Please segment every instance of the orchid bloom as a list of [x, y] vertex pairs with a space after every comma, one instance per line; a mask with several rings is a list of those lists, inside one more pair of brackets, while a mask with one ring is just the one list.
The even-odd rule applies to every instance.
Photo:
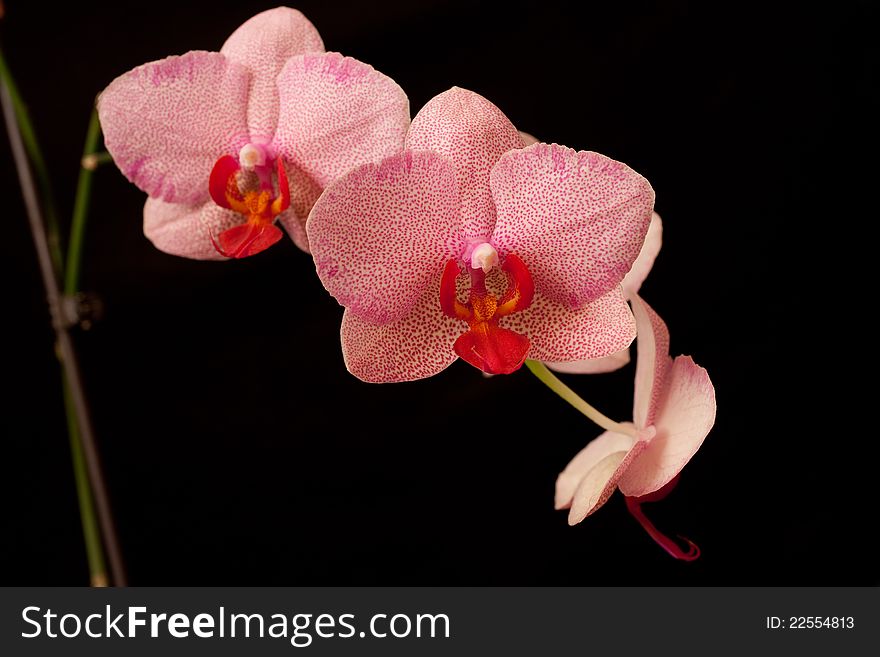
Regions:
[[298, 11], [281, 6], [256, 15], [239, 27], [218, 52], [193, 51], [140, 66], [114, 80], [99, 97], [98, 109], [107, 148], [125, 176], [149, 195], [144, 210], [144, 233], [163, 252], [198, 259], [240, 258], [258, 253], [280, 240], [283, 234], [274, 222], [282, 224], [299, 248], [309, 251], [304, 225], [309, 211], [325, 185], [350, 169], [400, 151], [409, 123], [408, 99], [396, 83], [367, 65], [336, 53], [325, 53], [321, 38], [312, 24]]
[[596, 438], [574, 457], [556, 480], [556, 509], [570, 508], [568, 520], [570, 526], [579, 523], [603, 505], [617, 488], [626, 496], [628, 508], [653, 538], [675, 558], [690, 560], [700, 555], [698, 548], [688, 540], [689, 549], [686, 553], [671, 539], [660, 533], [641, 511], [641, 503], [662, 499], [675, 485], [679, 473], [697, 451], [714, 424], [716, 411], [715, 392], [706, 370], [695, 364], [690, 356], [678, 356], [674, 360], [668, 355], [669, 333], [663, 320], [637, 295], [633, 295], [631, 301], [638, 329], [636, 374], [634, 398], [634, 436], [608, 431]]
[[642, 246], [652, 212], [654, 193], [647, 181], [625, 165], [593, 152], [579, 152], [558, 145], [536, 144], [524, 149], [522, 137], [503, 113], [483, 96], [455, 87], [431, 99], [415, 117], [406, 138], [406, 151], [376, 164], [365, 164], [329, 186], [308, 217], [307, 230], [318, 274], [326, 289], [345, 307], [341, 330], [343, 355], [349, 371], [362, 380], [373, 382], [407, 381], [437, 375], [458, 357], [491, 374], [511, 373], [528, 358], [557, 361], [599, 358], [626, 348], [635, 337], [635, 325], [620, 286]]

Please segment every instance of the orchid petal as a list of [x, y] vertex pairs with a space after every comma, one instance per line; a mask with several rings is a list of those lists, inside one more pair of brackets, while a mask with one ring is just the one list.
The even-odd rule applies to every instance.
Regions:
[[628, 299], [638, 293], [642, 284], [650, 272], [662, 245], [662, 222], [660, 216], [654, 211], [643, 245], [630, 271], [624, 278], [621, 284]]
[[410, 381], [429, 377], [440, 373], [457, 359], [452, 347], [462, 330], [462, 322], [445, 316], [440, 309], [438, 286], [431, 286], [415, 304], [407, 315], [400, 319], [383, 325], [376, 325], [359, 317], [349, 309], [344, 312], [341, 329], [342, 348], [346, 366], [350, 373], [363, 381], [375, 383]]
[[[408, 151], [384, 160], [381, 165], [365, 164], [329, 186], [316, 204], [308, 220], [307, 231], [318, 274], [326, 289], [349, 311], [374, 324], [383, 324], [404, 318], [432, 283], [438, 285], [444, 264], [451, 258], [458, 258], [463, 248], [458, 211], [459, 201], [455, 170], [445, 158], [432, 153]], [[439, 297], [435, 297], [436, 312], [440, 313]]]
[[409, 121], [408, 99], [402, 89], [391, 79], [362, 62], [333, 52], [294, 57], [287, 62], [278, 78], [280, 98], [280, 116], [274, 144], [280, 153], [322, 187], [356, 167], [369, 162], [377, 162], [402, 150]]
[[573, 374], [591, 374], [606, 373], [618, 370], [628, 364], [631, 360], [629, 347], [602, 358], [565, 362], [544, 362], [545, 365], [552, 370], [559, 372]]
[[218, 235], [225, 230], [244, 222], [242, 215], [220, 207], [209, 201], [204, 204], [191, 206], [174, 203], [166, 203], [158, 199], [148, 198], [144, 207], [144, 233], [158, 249], [168, 254], [200, 260], [225, 260], [226, 258], [216, 251], [211, 242], [210, 235]]
[[666, 393], [657, 411], [653, 425], [657, 434], [648, 447], [633, 463], [620, 482], [620, 489], [625, 495], [633, 497], [643, 496], [656, 491], [671, 481], [682, 469], [698, 450], [714, 424], [716, 411], [715, 391], [707, 372], [688, 356], [680, 356], [675, 359], [666, 378]]
[[209, 199], [208, 181], [215, 161], [238, 143], [234, 140], [245, 131], [249, 75], [247, 69], [218, 53], [194, 51], [181, 56], [144, 64], [117, 78], [100, 95], [97, 105], [106, 147], [125, 176], [150, 196], [169, 202], [189, 204], [201, 203]]
[[650, 222], [654, 193], [647, 180], [625, 165], [597, 153], [572, 150], [558, 145], [535, 144], [526, 148], [511, 151], [502, 156], [491, 172], [491, 187], [498, 215], [492, 241], [499, 252], [519, 254], [532, 273], [538, 290], [555, 301], [576, 309], [604, 295], [623, 280], [638, 255]]
[[276, 80], [285, 63], [293, 56], [311, 52], [324, 52], [324, 47], [320, 36], [315, 28], [301, 12], [287, 7], [279, 7], [255, 15], [239, 27], [227, 40], [220, 51], [230, 59], [247, 67], [252, 73], [247, 113], [247, 123], [252, 137], [270, 139], [274, 133], [278, 122], [279, 97]]
[[614, 432], [607, 431], [590, 442], [567, 464], [565, 468], [558, 476], [556, 481], [555, 504], [555, 510], [569, 508], [575, 491], [588, 472], [610, 454], [621, 451], [625, 453], [632, 447], [635, 440], [630, 436]]
[[279, 221], [299, 248], [307, 253], [310, 252], [306, 228], [306, 223], [309, 213], [322, 192], [322, 188], [316, 181], [297, 166], [285, 160], [285, 169], [287, 177], [290, 196], [290, 208], [278, 216]]
[[665, 323], [637, 294], [630, 299], [638, 333], [637, 348], [637, 361], [635, 383], [633, 416], [635, 424], [638, 428], [644, 428], [654, 423], [658, 405], [664, 390], [664, 383], [672, 361], [669, 355], [669, 333]]
[[496, 106], [483, 97], [469, 90], [453, 87], [430, 100], [415, 117], [406, 139], [407, 149], [424, 149], [446, 156], [456, 168], [461, 196], [461, 214], [465, 238], [473, 240], [487, 240], [491, 234], [496, 218], [495, 207], [489, 187], [490, 170], [505, 152], [523, 147], [521, 137], [509, 120]]
[[523, 143], [523, 147], [529, 146], [535, 143], [537, 143], [540, 141], [538, 139], [529, 133], [523, 131], [519, 131], [520, 136]]
[[601, 358], [627, 348], [636, 336], [634, 320], [620, 288], [616, 287], [604, 296], [576, 311], [537, 292], [529, 308], [500, 319], [500, 325], [528, 337], [532, 343], [528, 358], [544, 361], [579, 361], [595, 358]]
[[630, 439], [631, 445], [627, 451], [615, 451], [608, 453], [587, 472], [573, 493], [568, 519], [568, 523], [572, 526], [580, 522], [600, 508], [612, 495], [619, 480], [627, 470], [632, 462], [645, 450], [653, 433], [639, 435], [637, 439]]

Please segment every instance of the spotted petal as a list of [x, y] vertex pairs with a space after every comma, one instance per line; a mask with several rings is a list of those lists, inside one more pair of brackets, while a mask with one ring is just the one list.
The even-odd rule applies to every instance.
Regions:
[[489, 185], [490, 170], [505, 152], [523, 147], [522, 139], [507, 117], [493, 104], [483, 97], [469, 90], [454, 87], [431, 99], [414, 118], [406, 140], [407, 148], [428, 150], [446, 156], [456, 167], [461, 195], [461, 211], [465, 235], [469, 239], [487, 240], [495, 223], [496, 212]]
[[382, 325], [377, 325], [359, 317], [348, 308], [344, 313], [341, 329], [342, 348], [346, 366], [352, 374], [363, 381], [375, 383], [410, 381], [429, 377], [438, 374], [457, 359], [452, 346], [462, 332], [463, 322], [444, 316], [439, 307], [439, 278], [437, 284], [430, 286], [405, 317]]
[[243, 222], [244, 218], [239, 214], [220, 207], [211, 202], [198, 205], [188, 205], [164, 202], [158, 199], [148, 198], [144, 208], [144, 233], [158, 249], [168, 254], [201, 260], [226, 260], [211, 244], [210, 234], [218, 235], [223, 231]]
[[566, 147], [538, 143], [523, 149], [511, 151], [502, 156], [492, 171], [491, 185], [498, 216], [492, 240], [500, 252], [518, 254], [530, 269], [538, 290], [555, 301], [576, 309], [604, 295], [621, 282], [637, 257], [649, 225], [654, 197], [653, 191], [646, 180], [627, 166], [597, 153], [572, 150]]
[[[463, 247], [458, 211], [459, 201], [455, 170], [445, 158], [432, 153], [408, 151], [384, 160], [380, 165], [366, 164], [330, 185], [315, 205], [307, 224], [308, 236], [319, 277], [326, 288], [350, 312], [374, 324], [384, 324], [404, 318], [432, 283], [439, 285], [441, 270], [448, 259], [458, 257]], [[438, 296], [436, 300], [438, 314], [440, 310]]]
[[529, 309], [502, 318], [500, 325], [527, 336], [532, 343], [528, 358], [543, 361], [576, 361], [605, 357], [628, 347], [636, 336], [635, 323], [631, 312], [623, 297], [621, 289], [617, 287], [604, 296], [576, 311], [537, 292]]
[[239, 27], [227, 40], [220, 51], [230, 59], [247, 67], [252, 74], [247, 112], [247, 124], [251, 134], [257, 141], [261, 137], [267, 140], [274, 134], [278, 120], [279, 95], [276, 80], [285, 63], [294, 56], [312, 52], [323, 52], [324, 46], [320, 36], [315, 28], [301, 12], [287, 7], [278, 7], [255, 15]]
[[208, 179], [217, 157], [237, 146], [246, 129], [246, 112], [249, 80], [248, 70], [218, 53], [194, 51], [183, 55], [145, 64], [117, 78], [100, 95], [97, 106], [106, 146], [124, 175], [151, 196], [168, 202], [198, 204], [208, 200]]
[[675, 359], [666, 378], [666, 391], [658, 409], [654, 423], [657, 435], [621, 478], [619, 486], [624, 495], [634, 497], [642, 496], [654, 492], [668, 483], [679, 473], [700, 447], [714, 424], [716, 411], [715, 392], [706, 370], [699, 366], [688, 356], [680, 356]]
[[393, 80], [360, 61], [331, 52], [294, 57], [287, 62], [278, 79], [281, 102], [279, 124], [274, 143], [280, 153], [321, 187], [362, 164], [376, 162], [401, 151], [409, 122], [409, 104], [405, 93]]

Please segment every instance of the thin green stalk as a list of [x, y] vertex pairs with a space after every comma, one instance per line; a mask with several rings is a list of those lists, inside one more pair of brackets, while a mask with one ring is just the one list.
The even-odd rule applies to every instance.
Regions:
[[605, 430], [630, 436], [636, 437], [635, 428], [615, 422], [586, 402], [553, 374], [542, 362], [533, 360], [526, 360], [525, 365], [539, 380], [576, 409]]
[[42, 201], [46, 224], [47, 235], [52, 263], [57, 276], [61, 276], [63, 269], [62, 243], [59, 223], [49, 173], [44, 159], [26, 106], [20, 94], [4, 56], [2, 48], [0, 46], [0, 78], [4, 82], [10, 96], [24, 146], [37, 179], [37, 183]]
[[75, 481], [89, 568], [91, 585], [95, 587], [104, 587], [108, 585], [107, 567], [98, 524], [94, 512], [94, 502], [87, 474], [86, 464], [77, 423], [75, 410], [66, 378], [62, 377], [64, 400], [70, 441], [70, 445], [75, 477]]
[[93, 110], [89, 121], [78, 180], [71, 227], [64, 280], [64, 294], [73, 295], [80, 291], [79, 287], [84, 236], [86, 227], [91, 194], [93, 172], [98, 163], [92, 164], [94, 157], [95, 159], [101, 137], [101, 131], [97, 111]]

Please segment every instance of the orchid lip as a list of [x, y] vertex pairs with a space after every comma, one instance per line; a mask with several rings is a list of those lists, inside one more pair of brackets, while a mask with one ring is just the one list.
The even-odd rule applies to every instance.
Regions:
[[217, 205], [231, 210], [244, 216], [245, 222], [222, 232], [216, 239], [211, 235], [211, 241], [217, 251], [225, 257], [240, 258], [256, 254], [276, 243], [283, 233], [274, 225], [275, 218], [290, 206], [290, 190], [284, 165], [280, 156], [276, 161], [275, 173], [277, 177], [278, 193], [273, 190], [270, 167], [256, 164], [260, 157], [265, 157], [265, 151], [256, 146], [249, 150], [247, 146], [242, 151], [241, 159], [254, 163], [259, 183], [257, 189], [246, 183], [247, 190], [243, 191], [240, 175], [243, 171], [252, 177], [254, 172], [250, 171], [231, 155], [222, 156], [215, 164], [209, 179], [210, 194]]
[[468, 330], [459, 336], [454, 345], [454, 350], [459, 357], [484, 372], [492, 374], [508, 374], [520, 368], [524, 362], [531, 344], [528, 337], [499, 326], [499, 320], [505, 316], [524, 310], [531, 304], [534, 292], [534, 285], [529, 270], [520, 258], [514, 254], [509, 254], [502, 267], [507, 275], [508, 283], [507, 290], [500, 298], [486, 288], [486, 271], [498, 263], [498, 254], [491, 245], [484, 243], [474, 248], [472, 262], [479, 266], [466, 267], [472, 281], [468, 301], [463, 303], [457, 299], [456, 280], [462, 271], [457, 260], [448, 260], [441, 279], [440, 292], [440, 306], [447, 316], [468, 322]]

